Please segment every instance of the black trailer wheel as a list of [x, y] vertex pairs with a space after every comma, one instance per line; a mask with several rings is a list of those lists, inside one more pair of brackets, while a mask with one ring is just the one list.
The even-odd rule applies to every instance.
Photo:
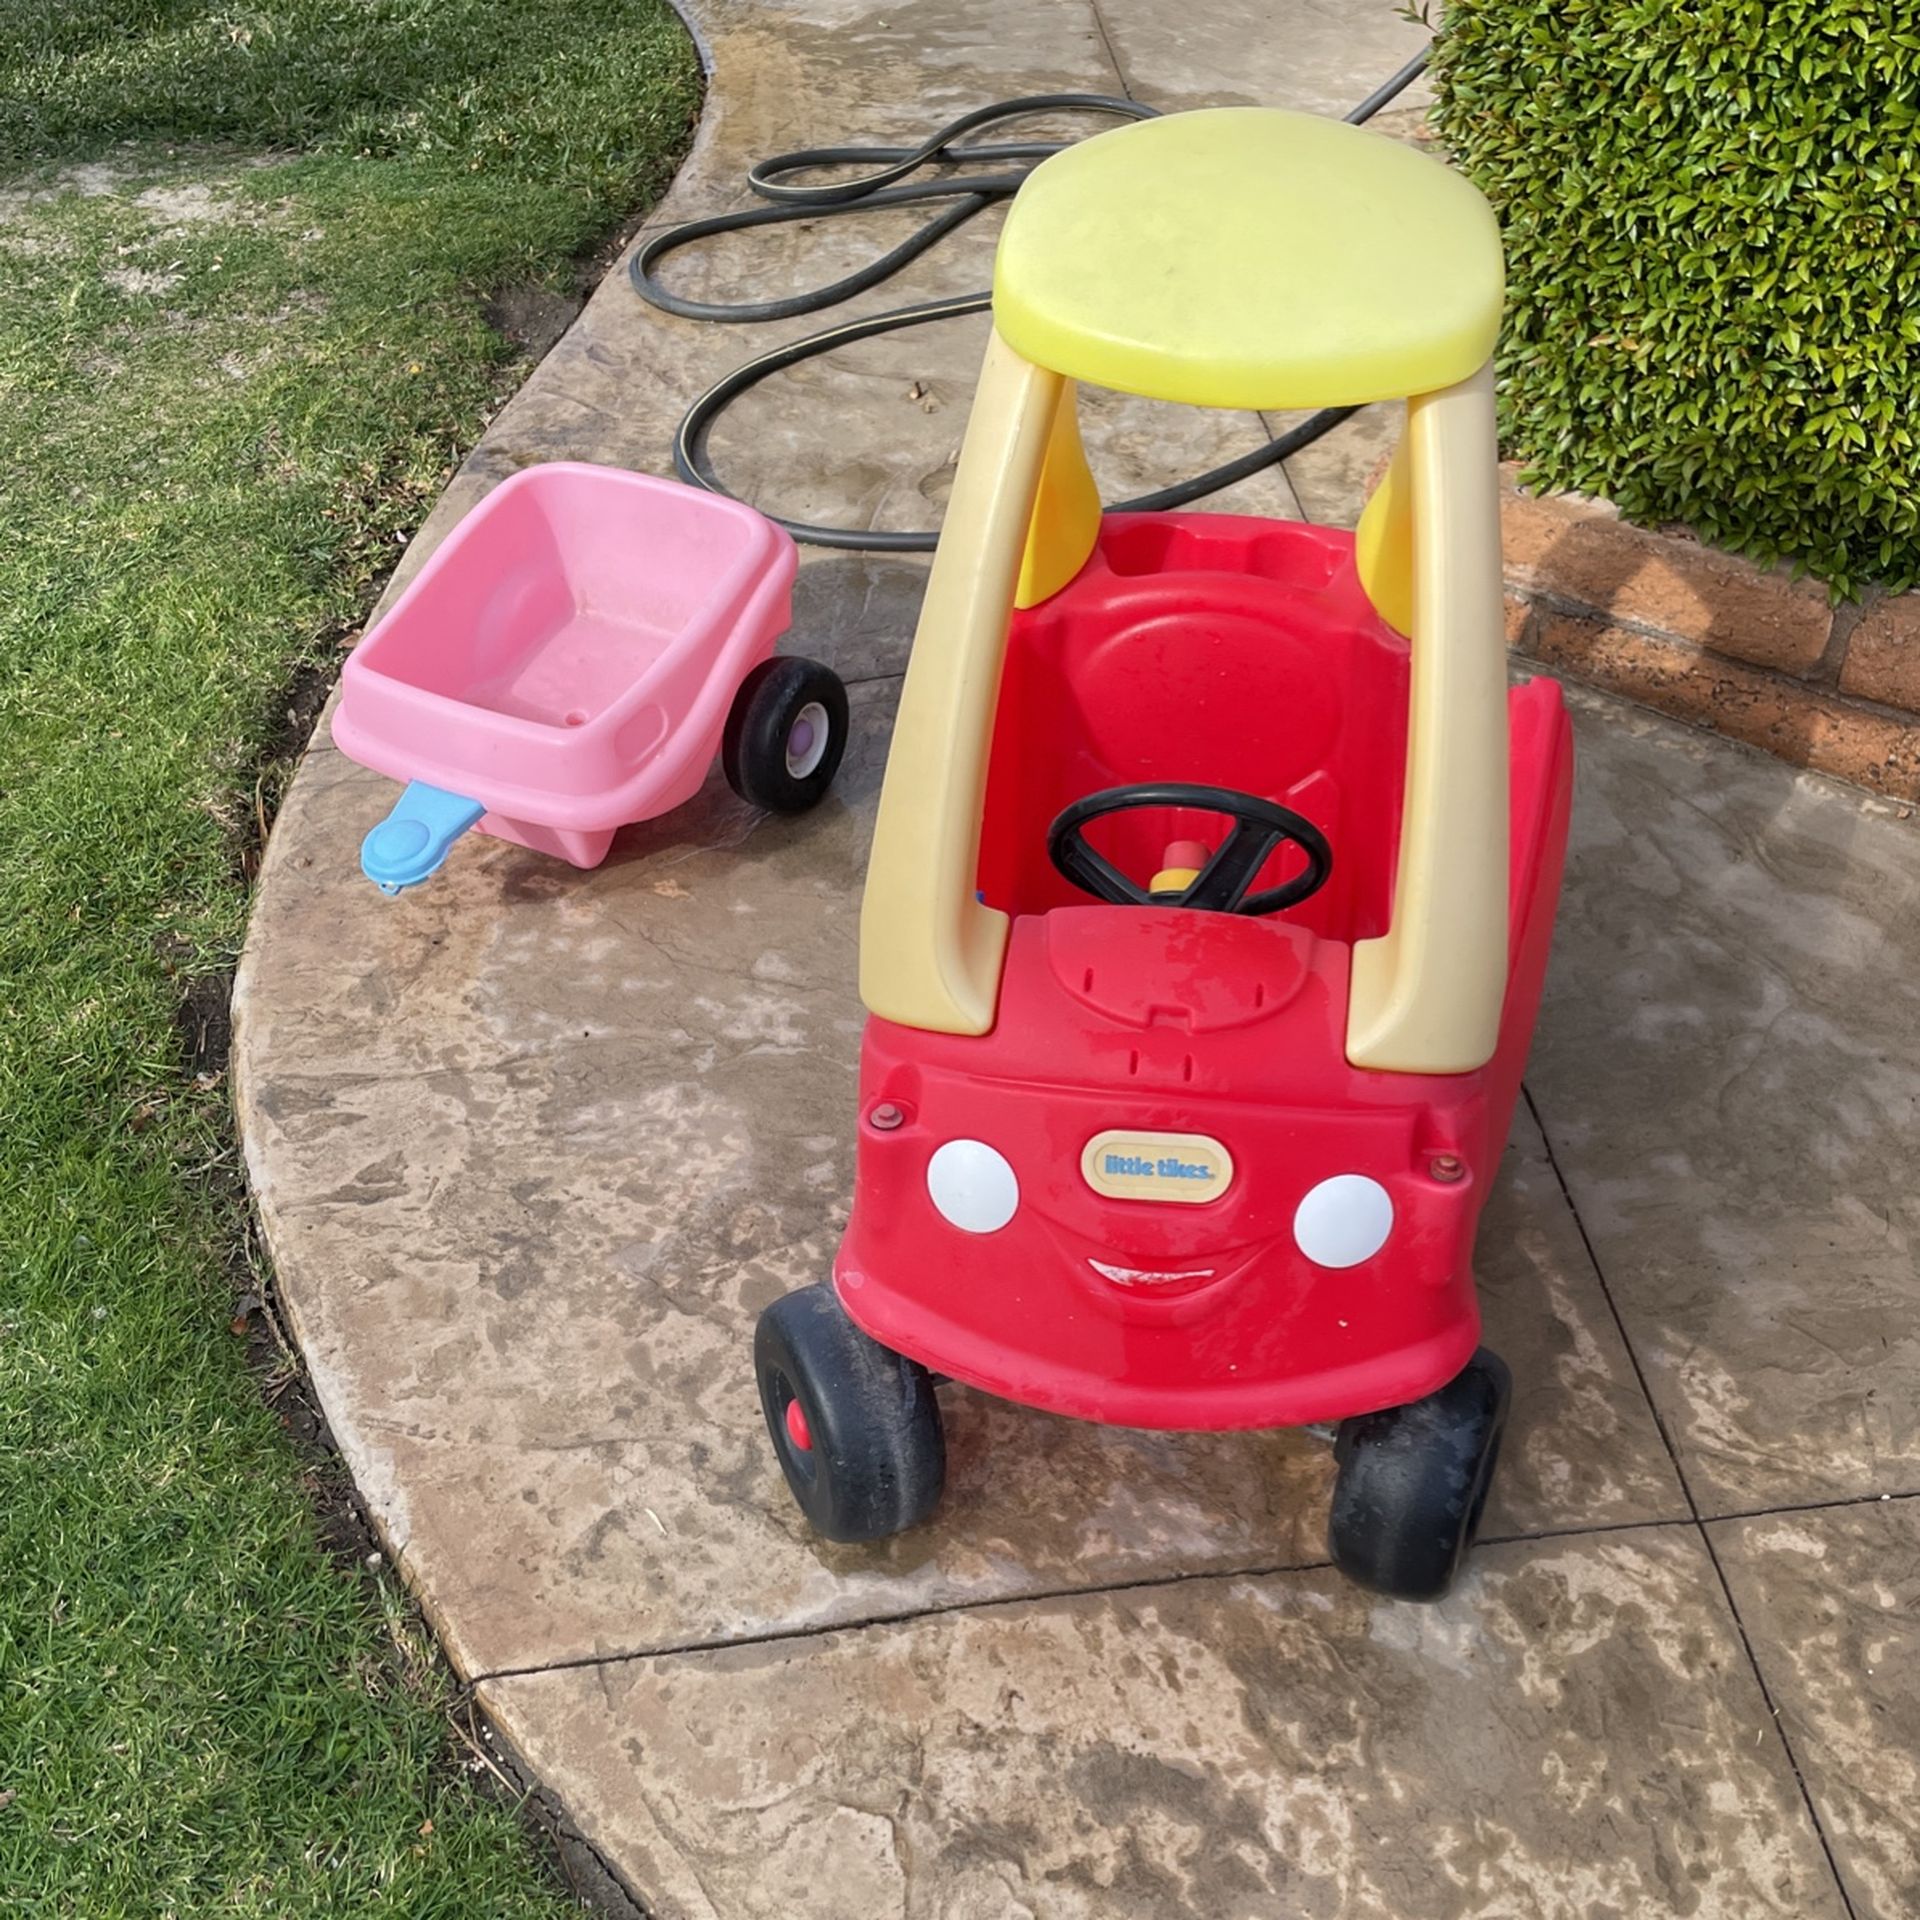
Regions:
[[732, 704], [723, 734], [722, 763], [726, 779], [740, 798], [769, 811], [792, 814], [809, 810], [824, 797], [844, 756], [849, 720], [848, 696], [837, 674], [820, 663], [798, 656], [779, 656], [761, 663], [743, 680]]
[[1503, 1361], [1483, 1347], [1454, 1380], [1419, 1401], [1342, 1421], [1336, 1439], [1337, 1474], [1329, 1523], [1329, 1547], [1335, 1564], [1359, 1585], [1394, 1598], [1434, 1601], [1446, 1594], [1478, 1529], [1496, 1465], [1511, 1392], [1511, 1376]]
[[760, 1397], [770, 1436], [792, 1493], [814, 1528], [828, 1539], [844, 1542], [872, 1541], [897, 1534], [928, 1518], [940, 1496], [946, 1464], [938, 1402], [927, 1369], [877, 1343], [852, 1322], [829, 1286], [815, 1285], [785, 1295], [761, 1314], [754, 1347]]

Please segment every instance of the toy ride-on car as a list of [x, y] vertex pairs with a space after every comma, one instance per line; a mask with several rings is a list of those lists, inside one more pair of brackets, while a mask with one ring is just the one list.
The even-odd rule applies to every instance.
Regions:
[[469, 827], [591, 869], [604, 859], [619, 826], [663, 814], [694, 796], [717, 754], [739, 796], [771, 811], [802, 812], [824, 797], [844, 753], [849, 705], [839, 677], [819, 662], [773, 652], [788, 623], [797, 556], [792, 539], [753, 508], [669, 481], [613, 468], [558, 461], [521, 469], [484, 498], [450, 534], [346, 662], [332, 734], [347, 756], [407, 784], [389, 815], [365, 836], [361, 869], [389, 894], [424, 882]]
[[[1446, 1590], [1477, 1527], [1501, 1440], [1510, 1379], [1480, 1338], [1471, 1250], [1520, 1085], [1560, 881], [1571, 785], [1571, 732], [1553, 683], [1506, 684], [1491, 366], [1503, 286], [1496, 223], [1477, 191], [1430, 158], [1349, 126], [1272, 110], [1172, 115], [1098, 136], [1040, 165], [1011, 207], [997, 257], [992, 335], [907, 675], [877, 822], [861, 926], [863, 1038], [856, 1191], [832, 1281], [774, 1302], [755, 1338], [760, 1394], [779, 1461], [808, 1520], [835, 1540], [877, 1539], [925, 1518], [943, 1482], [939, 1378], [1057, 1413], [1135, 1427], [1198, 1430], [1338, 1422], [1330, 1549], [1349, 1576], [1384, 1594], [1429, 1599]], [[1403, 436], [1356, 534], [1226, 514], [1102, 515], [1075, 427], [1076, 381], [1159, 399], [1254, 411], [1406, 400]]]

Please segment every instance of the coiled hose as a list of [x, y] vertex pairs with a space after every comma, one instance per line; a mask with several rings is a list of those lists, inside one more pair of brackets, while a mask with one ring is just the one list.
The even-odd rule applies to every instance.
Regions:
[[[936, 131], [917, 147], [849, 146], [800, 150], [760, 161], [747, 174], [751, 190], [772, 205], [685, 223], [647, 241], [631, 258], [629, 274], [636, 292], [657, 308], [683, 318], [744, 323], [786, 320], [832, 307], [885, 282], [996, 201], [1011, 197], [1039, 163], [1072, 142], [1040, 141], [958, 145], [965, 136], [1004, 121], [1046, 113], [1084, 113], [1136, 120], [1158, 117], [1158, 109], [1127, 99], [1078, 92], [1019, 97], [973, 110]], [[885, 255], [822, 287], [779, 299], [731, 303], [692, 300], [671, 291], [657, 277], [660, 263], [685, 247], [722, 234], [902, 206], [951, 202]], [[712, 427], [725, 408], [764, 379], [809, 358], [890, 331], [989, 310], [990, 291], [910, 304], [823, 330], [756, 357], [727, 374], [693, 401], [674, 435], [674, 462], [682, 481], [736, 499], [714, 469], [708, 446]], [[1327, 408], [1249, 453], [1155, 492], [1114, 504], [1113, 511], [1158, 511], [1182, 507], [1293, 456], [1359, 409]], [[937, 531], [888, 532], [805, 523], [769, 515], [802, 543], [856, 551], [927, 552], [936, 547]], [[1425, 48], [1343, 118], [1363, 125], [1425, 71], [1430, 53]], [[791, 176], [824, 167], [864, 169], [854, 179], [798, 182]], [[962, 172], [915, 183], [910, 176], [933, 166], [958, 167]]]

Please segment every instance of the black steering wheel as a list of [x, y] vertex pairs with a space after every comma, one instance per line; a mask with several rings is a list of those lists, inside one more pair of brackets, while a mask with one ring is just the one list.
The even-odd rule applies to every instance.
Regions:
[[[1063, 877], [1096, 898], [1113, 904], [1176, 906], [1257, 916], [1275, 913], [1303, 902], [1326, 883], [1333, 855], [1325, 838], [1307, 818], [1289, 808], [1234, 789], [1186, 783], [1145, 783], [1102, 790], [1072, 803], [1057, 815], [1048, 833], [1048, 854]], [[1154, 894], [1126, 877], [1087, 842], [1083, 830], [1092, 821], [1110, 814], [1149, 807], [1192, 808], [1229, 816], [1233, 829], [1189, 885], [1177, 893]], [[1290, 841], [1306, 854], [1306, 869], [1282, 885], [1251, 894], [1248, 890], [1275, 850]]]

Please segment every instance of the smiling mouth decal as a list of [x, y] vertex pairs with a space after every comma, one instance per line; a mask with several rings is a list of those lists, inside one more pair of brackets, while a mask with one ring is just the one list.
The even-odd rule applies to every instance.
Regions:
[[1090, 1258], [1088, 1264], [1104, 1279], [1124, 1287], [1149, 1288], [1202, 1281], [1214, 1277], [1217, 1269], [1211, 1267], [1198, 1269], [1162, 1270], [1132, 1268]]

